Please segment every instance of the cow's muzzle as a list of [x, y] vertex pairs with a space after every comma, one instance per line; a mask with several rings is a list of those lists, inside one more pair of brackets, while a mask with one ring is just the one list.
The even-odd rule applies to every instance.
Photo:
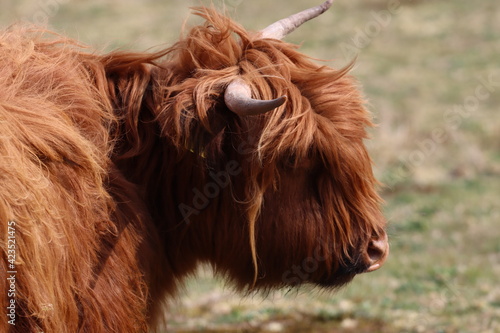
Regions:
[[371, 272], [377, 270], [383, 265], [387, 258], [389, 253], [389, 246], [387, 234], [384, 232], [383, 234], [371, 239], [368, 245], [366, 252], [366, 258], [370, 265], [366, 272]]

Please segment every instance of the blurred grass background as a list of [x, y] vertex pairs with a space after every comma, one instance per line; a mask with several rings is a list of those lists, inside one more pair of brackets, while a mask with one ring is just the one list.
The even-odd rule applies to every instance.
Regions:
[[[265, 300], [257, 295], [242, 300], [220, 281], [213, 280], [209, 269], [201, 269], [198, 278], [188, 281], [186, 289], [172, 305], [168, 315], [170, 332], [500, 332], [500, 109], [500, 4], [495, 0], [470, 1], [418, 0], [337, 0], [332, 9], [287, 37], [287, 41], [302, 44], [302, 52], [314, 57], [332, 60], [327, 64], [340, 68], [357, 55], [357, 63], [353, 72], [361, 82], [378, 126], [371, 131], [371, 139], [367, 144], [376, 165], [375, 172], [384, 183], [385, 212], [390, 223], [391, 257], [381, 271], [357, 277], [352, 284], [336, 294], [306, 288], [296, 291], [274, 293]], [[201, 4], [210, 5], [210, 1], [108, 0], [0, 0], [0, 24], [4, 27], [20, 19], [43, 24], [103, 51], [118, 47], [139, 50], [170, 45], [178, 39], [184, 22], [191, 25], [199, 21], [189, 17], [189, 7]], [[225, 7], [229, 14], [248, 29], [257, 30], [280, 18], [321, 2], [309, 0], [265, 1], [212, 0], [216, 7]], [[392, 5], [399, 8], [392, 14], [388, 10]]]

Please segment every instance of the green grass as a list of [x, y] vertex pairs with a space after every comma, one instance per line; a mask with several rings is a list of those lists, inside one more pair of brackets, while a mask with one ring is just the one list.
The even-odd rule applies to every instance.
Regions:
[[[352, 284], [335, 294], [305, 288], [285, 294], [277, 293], [264, 300], [257, 295], [241, 300], [205, 269], [201, 269], [199, 278], [188, 281], [186, 290], [172, 306], [168, 314], [171, 332], [260, 332], [281, 330], [289, 332], [500, 332], [500, 123], [500, 84], [466, 117], [461, 117], [454, 123], [445, 115], [455, 107], [463, 105], [469, 96], [473, 96], [482, 79], [492, 75], [500, 82], [500, 7], [497, 0], [469, 1], [444, 1], [408, 0], [383, 28], [359, 51], [354, 73], [362, 84], [378, 126], [370, 132], [372, 138], [367, 144], [376, 164], [375, 173], [387, 185], [383, 190], [385, 213], [390, 223], [391, 258], [381, 270], [357, 277]], [[67, 0], [51, 13], [48, 21], [52, 28], [101, 49], [120, 47], [142, 50], [161, 44], [171, 44], [178, 38], [183, 22], [188, 16], [188, 6], [197, 5], [197, 1], [75, 1]], [[291, 42], [302, 43], [302, 52], [317, 58], [332, 59], [330, 65], [340, 67], [349, 61], [342, 47], [373, 21], [373, 13], [386, 9], [388, 1], [337, 0], [331, 10], [316, 20], [307, 24], [286, 39]], [[228, 12], [248, 29], [257, 30], [282, 16], [310, 6], [314, 1], [307, 0], [279, 1], [233, 1], [225, 1]], [[6, 25], [21, 17], [32, 17], [42, 9], [43, 2], [8, 0], [1, 4], [0, 23]], [[446, 140], [426, 146], [437, 129], [446, 134]], [[420, 153], [418, 163], [407, 162]], [[216, 7], [222, 7], [222, 1], [214, 0]]]

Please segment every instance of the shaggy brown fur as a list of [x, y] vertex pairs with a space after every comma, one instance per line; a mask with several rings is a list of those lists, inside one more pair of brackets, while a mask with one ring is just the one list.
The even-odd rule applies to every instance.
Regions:
[[[16, 326], [0, 320], [0, 332], [140, 332], [154, 327], [161, 316], [161, 303], [167, 294], [174, 295], [177, 284], [201, 262], [211, 263], [217, 272], [243, 289], [265, 289], [292, 286], [310, 282], [327, 287], [339, 287], [369, 267], [362, 253], [371, 239], [384, 236], [385, 222], [380, 212], [370, 160], [363, 144], [366, 126], [372, 125], [347, 68], [340, 71], [316, 65], [289, 44], [275, 40], [256, 40], [236, 23], [208, 8], [195, 11], [208, 22], [192, 29], [186, 37], [170, 48], [156, 54], [116, 53], [100, 56], [82, 51], [75, 42], [17, 27], [0, 35], [0, 190], [1, 305], [4, 310], [8, 304], [8, 221], [15, 221], [16, 261]], [[262, 116], [239, 117], [228, 110], [223, 101], [224, 89], [238, 76], [251, 85], [255, 97], [268, 99], [287, 94], [287, 104]], [[295, 269], [312, 257], [314, 265], [301, 272]]]

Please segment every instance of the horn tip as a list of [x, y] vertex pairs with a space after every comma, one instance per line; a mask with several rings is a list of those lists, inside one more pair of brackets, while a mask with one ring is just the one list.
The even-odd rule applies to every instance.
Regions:
[[277, 105], [278, 103], [277, 107], [281, 106], [282, 105], [288, 100], [288, 96], [286, 95], [284, 95], [276, 99]]

